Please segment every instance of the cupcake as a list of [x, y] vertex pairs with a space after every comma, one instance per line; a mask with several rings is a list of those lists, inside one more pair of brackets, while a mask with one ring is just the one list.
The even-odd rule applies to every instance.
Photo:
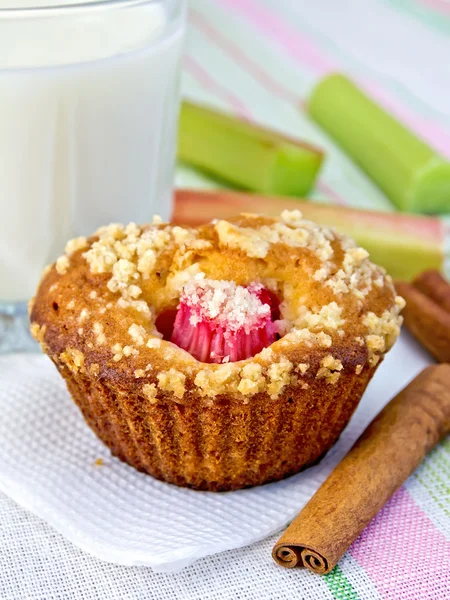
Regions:
[[31, 331], [56, 366], [89, 426], [117, 457], [153, 477], [182, 486], [211, 491], [235, 490], [285, 478], [318, 461], [334, 444], [350, 418], [375, 370], [400, 333], [402, 301], [383, 269], [370, 262], [367, 252], [336, 232], [302, 219], [299, 211], [285, 212], [277, 219], [248, 214], [191, 228], [162, 223], [156, 218], [152, 224], [123, 226], [114, 224], [100, 229], [90, 238], [78, 238], [68, 243], [64, 254], [44, 274], [35, 297], [30, 304]]

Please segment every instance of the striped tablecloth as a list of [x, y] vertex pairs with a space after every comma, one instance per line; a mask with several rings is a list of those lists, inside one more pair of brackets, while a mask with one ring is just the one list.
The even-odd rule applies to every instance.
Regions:
[[[190, 24], [183, 82], [183, 94], [315, 142], [327, 149], [328, 159], [312, 198], [317, 200], [392, 211], [389, 201], [305, 115], [303, 108], [313, 83], [329, 71], [347, 71], [371, 94], [449, 157], [450, 151], [450, 0], [190, 0]], [[450, 439], [437, 447], [354, 544], [334, 572], [321, 578], [304, 571], [288, 571], [275, 566], [269, 554], [276, 536], [249, 547], [203, 559], [178, 574], [157, 574], [146, 568], [128, 568], [105, 564], [79, 551], [41, 521], [18, 508], [12, 501], [0, 494], [0, 599], [5, 600], [85, 600], [168, 599], [209, 600], [315, 599], [376, 600], [450, 600]], [[209, 187], [215, 184], [185, 167], [178, 168], [176, 184]]]

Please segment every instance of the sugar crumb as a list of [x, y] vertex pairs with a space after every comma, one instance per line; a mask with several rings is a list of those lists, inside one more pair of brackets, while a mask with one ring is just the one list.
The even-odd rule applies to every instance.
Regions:
[[174, 394], [176, 398], [180, 399], [184, 396], [185, 390], [185, 382], [186, 378], [183, 373], [171, 367], [168, 371], [164, 371], [157, 374], [157, 378], [159, 383], [159, 388], [166, 392], [170, 392]]
[[153, 349], [159, 348], [161, 345], [161, 339], [157, 338], [150, 338], [147, 342], [147, 347]]
[[62, 275], [66, 273], [70, 265], [70, 263], [69, 258], [65, 255], [61, 255], [56, 261], [55, 267], [58, 274]]
[[141, 326], [135, 323], [129, 327], [128, 332], [137, 346], [141, 346], [144, 345], [145, 341], [145, 337], [147, 336], [146, 330]]
[[65, 253], [69, 256], [75, 252], [87, 246], [87, 241], [86, 237], [80, 237], [82, 236], [78, 237], [68, 241], [65, 247]]

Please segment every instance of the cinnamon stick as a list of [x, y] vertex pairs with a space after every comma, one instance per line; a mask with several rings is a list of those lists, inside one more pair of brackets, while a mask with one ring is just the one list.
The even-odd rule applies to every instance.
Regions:
[[403, 310], [402, 314], [404, 318], [405, 325], [423, 346], [440, 362], [450, 362], [450, 313], [433, 299], [422, 292], [413, 285], [405, 282], [396, 282], [395, 286], [397, 291], [406, 301], [406, 306]]
[[445, 310], [450, 313], [450, 285], [438, 270], [427, 270], [418, 275], [413, 281], [413, 285]]
[[289, 568], [305, 567], [318, 574], [324, 574], [330, 572], [353, 542], [387, 501], [417, 467], [426, 455], [450, 429], [450, 364], [429, 366], [381, 411], [364, 432], [347, 455], [331, 474], [274, 546], [272, 556], [279, 565]]

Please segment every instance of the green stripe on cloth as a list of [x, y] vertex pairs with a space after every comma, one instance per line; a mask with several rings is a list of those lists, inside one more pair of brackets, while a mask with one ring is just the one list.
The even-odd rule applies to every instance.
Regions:
[[329, 574], [322, 576], [333, 595], [336, 600], [359, 600], [358, 596], [353, 587], [337, 564]]
[[450, 19], [445, 15], [437, 12], [412, 0], [383, 0], [383, 2], [398, 11], [413, 17], [415, 18], [423, 24], [444, 35], [450, 35]]
[[432, 451], [418, 470], [414, 473], [414, 477], [420, 484], [424, 486], [430, 496], [446, 516], [450, 517], [450, 485], [448, 476], [445, 472], [450, 470], [450, 439], [448, 438]]

